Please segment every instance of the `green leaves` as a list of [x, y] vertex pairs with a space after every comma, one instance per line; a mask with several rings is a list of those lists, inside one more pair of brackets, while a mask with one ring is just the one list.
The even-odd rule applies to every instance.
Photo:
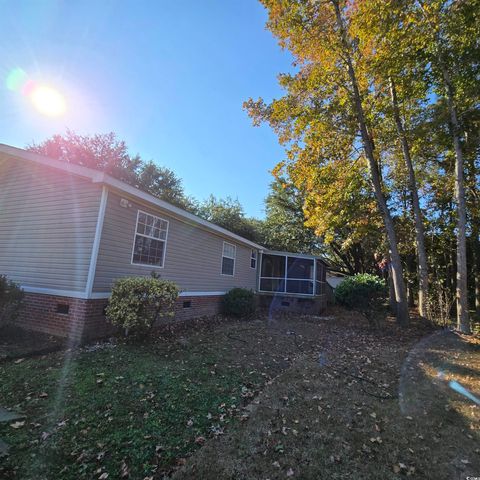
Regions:
[[164, 280], [154, 277], [128, 277], [117, 280], [112, 287], [112, 293], [106, 311], [107, 318], [115, 325], [119, 326], [127, 330], [142, 331], [150, 329], [158, 318], [168, 316], [173, 316], [174, 312], [173, 308], [179, 292], [178, 288], [174, 282]]

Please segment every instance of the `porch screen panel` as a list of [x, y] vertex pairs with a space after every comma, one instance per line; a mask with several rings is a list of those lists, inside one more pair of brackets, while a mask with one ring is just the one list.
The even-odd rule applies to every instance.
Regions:
[[287, 266], [286, 293], [290, 293], [314, 295], [314, 260], [303, 258], [290, 256], [288, 257]]
[[262, 257], [260, 281], [260, 290], [272, 292], [285, 292], [285, 256], [264, 254]]

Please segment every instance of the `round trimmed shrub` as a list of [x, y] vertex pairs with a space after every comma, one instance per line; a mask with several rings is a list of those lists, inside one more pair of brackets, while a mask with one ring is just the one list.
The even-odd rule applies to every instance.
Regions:
[[386, 297], [387, 291], [385, 281], [380, 277], [370, 274], [358, 274], [347, 278], [335, 288], [335, 298], [336, 302], [351, 309], [362, 310], [372, 308], [373, 302], [382, 300]]
[[172, 316], [174, 315], [174, 305], [179, 293], [179, 291], [175, 283], [152, 276], [153, 277], [128, 277], [117, 280], [114, 284], [112, 290], [112, 294], [109, 300], [106, 310], [106, 316], [113, 324], [122, 328], [128, 333], [131, 331], [139, 333], [150, 329], [158, 318]]
[[223, 310], [225, 315], [237, 317], [246, 317], [254, 314], [255, 310], [255, 300], [254, 291], [242, 288], [234, 288], [225, 294], [223, 301]]

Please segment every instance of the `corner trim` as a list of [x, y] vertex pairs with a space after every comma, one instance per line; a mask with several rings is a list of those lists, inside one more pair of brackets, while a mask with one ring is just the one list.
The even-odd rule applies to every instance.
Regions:
[[103, 185], [96, 227], [94, 240], [90, 257], [90, 262], [87, 279], [85, 293], [85, 298], [92, 298], [92, 292], [96, 269], [98, 255], [106, 208], [107, 201], [108, 197], [108, 189]]

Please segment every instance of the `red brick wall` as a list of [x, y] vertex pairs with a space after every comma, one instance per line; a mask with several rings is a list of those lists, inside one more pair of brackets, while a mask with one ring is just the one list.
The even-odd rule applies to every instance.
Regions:
[[[221, 312], [222, 296], [194, 296], [192, 297], [179, 297], [176, 302], [175, 307], [175, 320], [183, 320], [191, 318], [206, 316], [212, 316]], [[190, 307], [184, 307], [184, 302], [190, 302]]]
[[[83, 341], [88, 339], [105, 337], [114, 332], [114, 327], [108, 323], [102, 312], [107, 303], [107, 299], [78, 299], [74, 298], [32, 293], [25, 293], [25, 307], [17, 321], [18, 325], [28, 330], [38, 331], [58, 336], [68, 337], [75, 341]], [[199, 297], [179, 297], [175, 305], [175, 314], [174, 321], [218, 314], [221, 308], [221, 296], [203, 296]], [[57, 304], [69, 305], [69, 314], [57, 313]], [[184, 308], [184, 302], [190, 302], [190, 307]], [[172, 321], [170, 317], [159, 322]]]
[[[103, 314], [103, 308], [106, 303], [105, 299], [95, 300], [87, 300], [68, 297], [31, 293], [25, 293], [25, 305], [17, 322], [21, 327], [30, 330], [38, 331], [58, 336], [67, 337], [80, 341], [90, 337], [99, 337], [107, 335], [114, 329], [107, 323]], [[57, 313], [58, 304], [70, 306], [68, 314]]]

